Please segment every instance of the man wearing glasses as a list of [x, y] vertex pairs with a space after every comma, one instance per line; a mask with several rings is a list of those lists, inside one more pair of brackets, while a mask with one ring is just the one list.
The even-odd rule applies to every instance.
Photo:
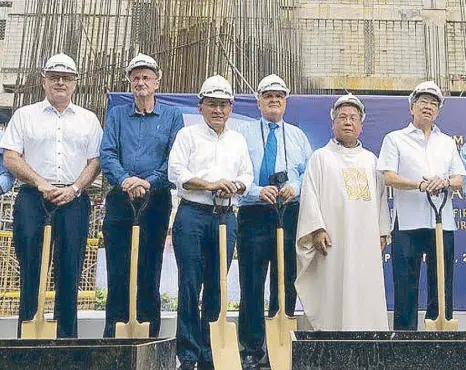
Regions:
[[71, 103], [71, 98], [76, 88], [78, 74], [76, 65], [72, 58], [64, 54], [56, 54], [49, 59], [42, 71], [43, 85], [46, 97], [43, 101], [20, 108], [15, 112], [9, 123], [0, 145], [4, 150], [4, 165], [23, 183], [17, 196], [14, 208], [13, 231], [15, 249], [19, 263], [21, 280], [18, 336], [20, 336], [22, 320], [32, 320], [37, 308], [37, 302], [45, 212], [42, 203], [43, 198], [58, 208], [53, 220], [54, 224], [54, 272], [56, 293], [54, 314], [58, 324], [58, 337], [77, 337], [77, 300], [78, 286], [82, 270], [88, 233], [90, 202], [84, 189], [93, 182], [99, 172], [99, 148], [102, 136], [102, 129], [95, 114]]
[[453, 214], [452, 190], [460, 190], [462, 186], [462, 176], [466, 174], [453, 139], [440, 131], [439, 127], [434, 123], [444, 102], [444, 97], [439, 87], [431, 80], [419, 84], [409, 96], [409, 100], [412, 122], [405, 128], [387, 134], [383, 142], [376, 170], [383, 172], [386, 184], [394, 188], [394, 216], [392, 220], [392, 256], [394, 287], [394, 330], [416, 330], [418, 326], [418, 291], [420, 266], [423, 254], [426, 253], [428, 297], [426, 319], [436, 319], [438, 314], [436, 253], [435, 248], [435, 216], [426, 196], [426, 191], [434, 196], [444, 189], [448, 190], [447, 202], [442, 213], [444, 241], [446, 309], [446, 319], [452, 319], [453, 310], [454, 231], [456, 227]]
[[138, 321], [150, 322], [149, 336], [158, 337], [160, 326], [160, 296], [159, 291], [163, 254], [172, 206], [171, 202], [170, 185], [167, 175], [168, 156], [177, 133], [183, 126], [183, 118], [180, 109], [161, 104], [154, 95], [159, 86], [162, 73], [156, 61], [148, 55], [138, 54], [127, 66], [126, 73], [134, 99], [133, 103], [115, 107], [107, 115], [101, 149], [101, 163], [102, 171], [112, 187], [106, 198], [106, 213], [103, 225], [103, 231], [106, 254], [108, 285], [108, 293], [106, 309], [106, 321], [104, 337], [113, 337], [115, 333], [115, 322], [128, 322], [129, 316], [129, 278], [131, 231], [133, 221], [129, 200], [144, 197], [146, 192], [150, 193], [149, 203], [140, 220], [141, 232], [138, 265], [138, 288], [137, 303]]
[[390, 231], [388, 204], [383, 174], [376, 172], [377, 157], [364, 148], [359, 140], [366, 114], [364, 105], [355, 95], [347, 94], [337, 100], [330, 111], [333, 137], [326, 146], [314, 152], [307, 167], [301, 193], [297, 238], [298, 276], [295, 285], [307, 318], [314, 330], [339, 331], [388, 331], [388, 323], [381, 252], [386, 246], [386, 237]]
[[[168, 172], [170, 181], [176, 184], [181, 199], [173, 227], [173, 241], [179, 276], [179, 285], [177, 327], [177, 354], [182, 370], [193, 370], [197, 364], [197, 370], [213, 370], [209, 323], [217, 320], [220, 310], [220, 298], [218, 228], [220, 215], [214, 212], [213, 194], [217, 195], [216, 203], [226, 207], [231, 199], [231, 205], [236, 205], [239, 197], [247, 192], [252, 182], [252, 167], [245, 140], [241, 135], [228, 127], [226, 123], [232, 112], [233, 96], [230, 83], [221, 76], [217, 75], [208, 78], [202, 86], [199, 95], [199, 111], [203, 117], [204, 122], [184, 128], [179, 132], [170, 155]], [[236, 218], [231, 206], [224, 210], [226, 214], [228, 267], [231, 263], [237, 232]], [[199, 297], [202, 285], [203, 287], [201, 316], [199, 312]]]
[[243, 369], [258, 369], [260, 361], [264, 354], [263, 345], [265, 336], [264, 299], [265, 282], [268, 268], [270, 263], [270, 294], [269, 317], [273, 317], [278, 312], [278, 294], [276, 248], [276, 230], [278, 219], [274, 208], [279, 200], [287, 205], [283, 218], [285, 242], [285, 303], [287, 315], [294, 315], [297, 294], [294, 285], [296, 277], [296, 256], [295, 243], [301, 183], [311, 151], [311, 147], [307, 138], [303, 131], [294, 125], [286, 123], [283, 119], [290, 90], [279, 76], [273, 74], [263, 78], [258, 85], [257, 103], [261, 116], [259, 120], [240, 126], [239, 130], [246, 139], [254, 171], [254, 180], [248, 195], [241, 199], [238, 215], [238, 259], [240, 276], [241, 298], [239, 314], [239, 340], [243, 348]]

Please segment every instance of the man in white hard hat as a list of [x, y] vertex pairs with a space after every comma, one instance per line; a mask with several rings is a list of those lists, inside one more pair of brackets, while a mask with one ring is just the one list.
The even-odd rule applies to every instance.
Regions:
[[[183, 370], [193, 370], [197, 362], [197, 369], [207, 370], [214, 369], [210, 346], [209, 323], [217, 320], [220, 309], [219, 255], [218, 237], [219, 213], [226, 211], [228, 267], [231, 262], [236, 239], [237, 225], [232, 206], [237, 204], [238, 198], [248, 191], [252, 182], [252, 167], [245, 140], [240, 134], [230, 129], [226, 123], [232, 111], [233, 97], [231, 84], [220, 75], [208, 77], [202, 86], [199, 95], [199, 110], [205, 122], [183, 128], [178, 134], [170, 154], [168, 172], [170, 181], [176, 184], [181, 201], [173, 226], [173, 243], [178, 267], [179, 281], [177, 328], [177, 355]], [[198, 309], [201, 286], [203, 287], [201, 316]], [[215, 209], [213, 201], [215, 195], [217, 204], [221, 205], [220, 209]]]
[[179, 108], [161, 104], [154, 95], [160, 84], [161, 70], [155, 60], [147, 55], [139, 54], [129, 62], [126, 71], [127, 76], [135, 102], [114, 107], [107, 115], [101, 149], [101, 162], [102, 172], [112, 186], [106, 197], [106, 213], [103, 225], [103, 230], [106, 253], [108, 288], [104, 337], [111, 337], [115, 335], [115, 322], [127, 322], [129, 318], [129, 279], [131, 236], [133, 217], [129, 202], [134, 201], [139, 202], [148, 192], [149, 202], [140, 219], [141, 235], [139, 247], [137, 308], [138, 320], [142, 322], [150, 322], [149, 335], [156, 338], [159, 333], [161, 304], [159, 290], [164, 247], [172, 208], [170, 191], [171, 185], [168, 180], [167, 173], [168, 155], [178, 132], [183, 126], [183, 118]]
[[381, 252], [385, 248], [390, 229], [388, 202], [383, 175], [376, 171], [377, 157], [363, 147], [358, 138], [361, 133], [365, 116], [365, 107], [355, 95], [348, 94], [339, 98], [334, 104], [331, 113], [333, 138], [322, 148], [314, 152], [307, 167], [302, 187], [297, 235], [298, 274], [295, 285], [307, 318], [314, 330], [337, 331], [388, 331], [388, 323]]
[[265, 334], [264, 309], [264, 286], [269, 263], [271, 267], [269, 317], [273, 317], [278, 310], [278, 293], [276, 251], [276, 238], [277, 216], [274, 206], [279, 202], [286, 204], [283, 218], [285, 239], [285, 275], [286, 313], [293, 316], [296, 303], [296, 291], [294, 285], [296, 270], [295, 238], [302, 178], [311, 152], [309, 141], [303, 131], [296, 126], [286, 123], [283, 119], [290, 90], [279, 76], [272, 74], [262, 79], [259, 84], [257, 94], [257, 102], [261, 115], [259, 120], [240, 127], [240, 131], [246, 139], [254, 170], [254, 180], [249, 194], [241, 199], [238, 215], [238, 257], [240, 277], [241, 299], [239, 317], [239, 340], [244, 349], [242, 353], [244, 369], [256, 369], [260, 360], [264, 356], [263, 346]]
[[[392, 222], [392, 257], [394, 288], [394, 330], [416, 330], [418, 326], [418, 290], [420, 267], [423, 254], [426, 253], [428, 296], [426, 319], [437, 319], [438, 313], [435, 229], [436, 223], [435, 216], [426, 196], [426, 192], [434, 196], [446, 188], [448, 192], [447, 201], [442, 213], [445, 255], [445, 267], [446, 317], [451, 320], [453, 308], [454, 231], [456, 227], [454, 220], [451, 190], [460, 190], [462, 185], [462, 176], [466, 174], [454, 141], [451, 137], [441, 132], [435, 121], [444, 102], [444, 97], [439, 87], [431, 80], [419, 84], [409, 97], [409, 101], [412, 121], [407, 127], [387, 134], [384, 139], [378, 161], [377, 170], [383, 172], [387, 186], [394, 187], [394, 216]], [[438, 207], [439, 202], [437, 197], [433, 197]]]
[[48, 206], [58, 207], [53, 218], [54, 240], [54, 273], [56, 293], [54, 315], [58, 323], [58, 337], [77, 337], [77, 300], [78, 286], [82, 270], [88, 234], [90, 205], [89, 197], [84, 190], [96, 177], [99, 172], [99, 148], [102, 136], [101, 126], [95, 114], [72, 103], [71, 98], [76, 88], [78, 73], [75, 62], [66, 54], [58, 54], [51, 57], [46, 63], [42, 71], [43, 85], [46, 97], [43, 101], [20, 108], [15, 112], [9, 123], [0, 145], [4, 150], [5, 166], [23, 183], [17, 196], [14, 207], [13, 234], [15, 249], [20, 267], [21, 284], [18, 335], [21, 335], [21, 323], [25, 320], [32, 320], [37, 309], [37, 302], [43, 233], [46, 214], [41, 201], [45, 200]]

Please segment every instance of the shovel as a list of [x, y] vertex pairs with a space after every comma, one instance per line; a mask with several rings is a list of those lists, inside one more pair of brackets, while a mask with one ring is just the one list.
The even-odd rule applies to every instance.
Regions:
[[290, 317], [286, 315], [285, 306], [284, 271], [284, 241], [283, 216], [286, 206], [282, 206], [281, 203], [276, 203], [275, 208], [278, 215], [278, 223], [276, 232], [277, 242], [277, 264], [278, 286], [278, 298], [279, 308], [277, 314], [272, 318], [267, 318], [265, 322], [267, 347], [271, 370], [289, 370], [291, 367], [291, 342], [290, 331], [297, 331], [297, 321], [295, 317]]
[[52, 217], [58, 208], [54, 206], [51, 210], [48, 209], [44, 199], [42, 197], [42, 205], [46, 213], [46, 217], [44, 231], [42, 252], [39, 285], [37, 311], [32, 320], [28, 321], [23, 321], [21, 327], [21, 338], [26, 339], [57, 339], [57, 320], [45, 320], [44, 314], [46, 295], [46, 289], [48, 272], [50, 260], [50, 256], [52, 229]]
[[447, 320], [445, 316], [445, 288], [444, 265], [444, 248], [443, 239], [442, 216], [442, 210], [446, 203], [448, 193], [446, 189], [442, 190], [443, 196], [443, 200], [438, 210], [430, 197], [432, 196], [427, 192], [428, 201], [433, 209], [436, 217], [436, 247], [437, 279], [438, 307], [438, 316], [436, 320], [429, 319], [425, 319], [425, 325], [426, 331], [458, 331], [458, 320], [455, 319]]
[[140, 216], [147, 206], [150, 198], [150, 192], [146, 191], [145, 195], [139, 208], [139, 210], [136, 210], [135, 200], [128, 203], [130, 203], [133, 215], [132, 238], [130, 260], [130, 273], [129, 296], [129, 320], [127, 323], [121, 322], [116, 322], [115, 334], [115, 338], [148, 338], [150, 323], [148, 322], [139, 323], [137, 320], [137, 286], [138, 264], [139, 241], [140, 237]]
[[[220, 211], [219, 234], [219, 249], [220, 281], [221, 307], [218, 319], [214, 322], [210, 322], [210, 330], [211, 346], [213, 361], [216, 370], [241, 370], [241, 361], [239, 351], [236, 327], [235, 323], [227, 322], [226, 316], [227, 312], [227, 242], [226, 215], [231, 205], [231, 199], [230, 197], [228, 207]], [[214, 205], [214, 213], [217, 212], [216, 196], [213, 197]]]

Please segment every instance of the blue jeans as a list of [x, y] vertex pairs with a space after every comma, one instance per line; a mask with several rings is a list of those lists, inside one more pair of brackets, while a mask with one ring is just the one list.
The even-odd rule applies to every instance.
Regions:
[[[178, 281], [179, 285], [178, 302], [177, 333], [177, 355], [181, 363], [186, 361], [199, 362], [212, 362], [212, 357], [210, 345], [210, 335], [209, 322], [217, 321], [220, 310], [219, 254], [218, 230], [220, 215], [212, 213], [212, 206], [182, 203], [178, 209], [173, 227], [173, 245], [178, 268]], [[229, 211], [226, 216], [227, 232], [227, 245], [228, 267], [230, 266], [236, 241], [237, 229], [236, 217], [233, 212]], [[199, 310], [199, 298], [202, 284], [203, 288], [201, 314]]]

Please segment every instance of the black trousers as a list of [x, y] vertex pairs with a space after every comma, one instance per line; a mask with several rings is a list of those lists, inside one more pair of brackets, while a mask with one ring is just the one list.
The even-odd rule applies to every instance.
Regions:
[[[239, 340], [244, 349], [242, 355], [254, 355], [261, 358], [264, 354], [263, 347], [265, 335], [264, 306], [264, 290], [267, 271], [270, 263], [270, 298], [268, 316], [272, 317], [278, 312], [278, 293], [276, 247], [276, 229], [278, 222], [278, 218], [274, 209], [269, 206], [258, 205], [240, 207], [238, 215], [238, 258], [240, 279], [241, 297], [239, 316]], [[299, 209], [299, 203], [292, 203], [287, 208], [284, 214], [285, 260], [285, 303], [287, 315], [294, 315], [297, 295], [294, 285], [296, 278], [296, 253], [295, 246], [296, 238], [297, 220]]]
[[[164, 249], [172, 206], [170, 190], [165, 189], [158, 191], [152, 191], [148, 206], [140, 218], [140, 239], [138, 261], [137, 317], [140, 322], [150, 322], [150, 328], [149, 333], [151, 337], [157, 337], [160, 329], [160, 319], [161, 303], [159, 290]], [[114, 188], [106, 196], [106, 213], [103, 224], [103, 231], [106, 254], [108, 289], [106, 308], [106, 323], [103, 337], [115, 337], [115, 322], [127, 322], [129, 318], [129, 279], [131, 240], [133, 217], [128, 196], [118, 188]]]
[[[394, 284], [394, 330], [417, 330], [418, 324], [418, 300], [419, 280], [421, 261], [424, 253], [426, 254], [427, 272], [427, 306], [426, 319], [436, 319], [438, 315], [436, 248], [435, 229], [419, 229], [402, 231], [398, 229], [397, 221], [393, 232], [392, 255], [393, 276]], [[446, 318], [451, 320], [453, 312], [453, 280], [454, 258], [454, 231], [443, 231], [444, 245], [445, 271], [445, 288]]]
[[[54, 278], [56, 294], [54, 312], [54, 317], [57, 321], [57, 337], [62, 338], [70, 338], [77, 337], [77, 303], [78, 285], [80, 280], [88, 237], [90, 202], [87, 194], [83, 193], [80, 197], [57, 210], [52, 221], [52, 239], [54, 243], [53, 255], [54, 269]], [[43, 233], [46, 215], [41, 202], [42, 194], [35, 188], [24, 186], [19, 190], [14, 207], [13, 236], [16, 254], [19, 262], [21, 278], [18, 338], [21, 334], [21, 323], [26, 320], [32, 320], [37, 310], [37, 303], [43, 239]]]

